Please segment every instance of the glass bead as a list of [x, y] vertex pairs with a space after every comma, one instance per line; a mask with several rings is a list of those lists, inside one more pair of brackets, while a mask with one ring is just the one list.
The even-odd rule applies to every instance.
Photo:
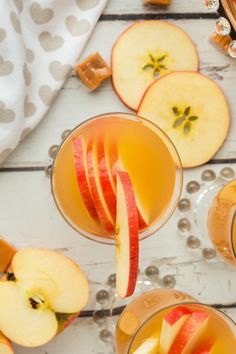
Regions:
[[216, 251], [212, 248], [204, 248], [202, 251], [203, 258], [207, 260], [211, 260], [216, 257]]
[[197, 237], [193, 236], [190, 236], [188, 237], [186, 242], [188, 247], [191, 249], [196, 249], [200, 247], [201, 243], [199, 239]]
[[186, 189], [189, 194], [192, 194], [198, 192], [200, 188], [200, 184], [198, 182], [194, 181], [191, 181], [187, 184]]
[[114, 274], [116, 273], [112, 274], [108, 277], [107, 282], [107, 283], [111, 288], [115, 288], [116, 286], [116, 274]]
[[222, 177], [226, 179], [231, 179], [235, 177], [235, 173], [233, 169], [230, 167], [227, 167], [223, 168], [220, 172], [221, 177]]
[[191, 225], [190, 221], [186, 218], [181, 218], [178, 222], [178, 229], [183, 232], [186, 232], [191, 230]]
[[229, 35], [231, 31], [231, 26], [229, 21], [224, 17], [220, 17], [216, 22], [216, 30], [217, 34], [222, 35], [222, 36]]
[[219, 0], [205, 0], [205, 4], [206, 4], [208, 10], [217, 11], [219, 7]]
[[155, 265], [151, 265], [149, 266], [145, 269], [145, 273], [147, 277], [153, 280], [158, 280], [159, 274], [159, 270]]
[[216, 179], [216, 175], [214, 171], [209, 169], [210, 170], [207, 170], [203, 171], [201, 176], [202, 180], [207, 182], [212, 181]]
[[236, 40], [233, 40], [230, 44], [228, 48], [228, 52], [229, 54], [232, 58], [236, 58]]
[[169, 288], [174, 288], [174, 287], [176, 284], [176, 280], [174, 276], [172, 275], [167, 275], [163, 277], [162, 282], [164, 287]]
[[182, 212], [186, 212], [190, 210], [191, 208], [191, 203], [189, 199], [185, 198], [184, 198], [180, 200], [178, 204], [178, 209]]
[[104, 310], [96, 310], [98, 311], [94, 311], [93, 315], [93, 319], [95, 323], [99, 325], [103, 325], [106, 321], [106, 317], [105, 312]]
[[49, 177], [51, 176], [52, 172], [52, 166], [50, 165], [46, 167], [44, 171], [46, 176]]
[[113, 336], [111, 331], [107, 329], [102, 329], [99, 334], [100, 339], [104, 342], [107, 343], [109, 343], [113, 341]]
[[61, 135], [61, 139], [64, 140], [70, 135], [71, 131], [72, 130], [67, 130], [63, 131]]
[[59, 147], [58, 145], [52, 145], [49, 149], [49, 151], [48, 152], [50, 157], [53, 158], [55, 157]]
[[96, 294], [96, 300], [98, 303], [102, 305], [106, 304], [109, 300], [110, 296], [108, 291], [106, 290], [99, 290]]

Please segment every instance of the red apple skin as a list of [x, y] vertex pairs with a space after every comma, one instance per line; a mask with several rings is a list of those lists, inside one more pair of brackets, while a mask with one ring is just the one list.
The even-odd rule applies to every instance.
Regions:
[[[138, 107], [130, 107], [124, 100], [120, 95], [117, 90], [114, 83], [113, 78], [113, 74], [112, 77], [112, 85], [115, 92], [118, 97], [124, 105], [130, 109], [135, 110], [133, 111], [138, 112], [139, 108], [141, 104], [141, 102], [139, 103]], [[135, 21], [135, 23], [129, 26], [126, 30], [122, 32], [113, 45], [111, 55], [111, 68], [113, 68], [113, 64], [112, 66], [113, 60], [113, 55], [114, 49], [116, 45], [119, 40], [123, 35], [127, 31], [133, 27], [136, 23]], [[196, 71], [199, 71], [200, 62], [199, 55], [198, 57], [198, 70]], [[195, 45], [191, 38], [189, 37], [187, 33], [186, 34], [194, 45]], [[138, 22], [141, 22], [146, 20], [142, 20]], [[146, 90], [143, 96], [144, 97], [145, 94], [147, 90]], [[148, 20], [151, 21], [156, 21], [154, 20]], [[142, 97], [141, 101], [143, 100], [143, 98]]]
[[112, 222], [109, 219], [102, 203], [101, 199], [99, 195], [97, 184], [95, 176], [93, 160], [93, 147], [94, 141], [92, 138], [88, 143], [87, 148], [87, 152], [86, 156], [87, 158], [88, 176], [89, 184], [94, 203], [99, 219], [105, 230], [111, 233], [114, 233], [114, 226]]
[[183, 306], [178, 306], [180, 307], [175, 308], [168, 313], [164, 318], [164, 320], [168, 322], [171, 325], [175, 324], [183, 315], [187, 315], [191, 313], [191, 311], [187, 308]]
[[93, 219], [97, 221], [98, 219], [98, 215], [95, 207], [94, 204], [89, 185], [87, 177], [86, 168], [87, 170], [85, 155], [86, 157], [85, 145], [82, 137], [78, 137], [74, 137], [72, 140], [73, 148], [73, 152], [75, 167], [77, 182], [82, 198], [87, 209], [87, 210]]
[[172, 345], [170, 350], [168, 354], [182, 354], [191, 338], [195, 333], [204, 323], [208, 318], [209, 317], [207, 313], [198, 311], [200, 312], [193, 312], [191, 315], [184, 324], [183, 326], [176, 337], [174, 342]]
[[58, 331], [58, 334], [65, 330], [68, 327], [77, 319], [80, 313], [80, 312], [74, 314], [68, 315], [67, 321], [66, 319], [61, 325]]
[[213, 344], [208, 343], [204, 343], [206, 344], [201, 345], [193, 352], [190, 354], [210, 354], [212, 349], [213, 349]]
[[134, 192], [132, 183], [129, 176], [127, 172], [118, 172], [117, 175], [120, 179], [125, 193], [126, 200], [126, 204], [128, 215], [128, 220], [129, 234], [130, 236], [129, 240], [130, 258], [129, 263], [130, 261], [130, 267], [128, 287], [126, 292], [125, 297], [131, 296], [134, 292], [136, 285], [138, 275], [139, 257], [139, 233], [137, 208], [136, 205]]
[[113, 188], [110, 178], [108, 170], [109, 167], [107, 163], [105, 152], [104, 139], [100, 137], [97, 141], [97, 156], [99, 172], [100, 181], [104, 196], [104, 198], [106, 202], [111, 214], [114, 219], [116, 218], [116, 195]]

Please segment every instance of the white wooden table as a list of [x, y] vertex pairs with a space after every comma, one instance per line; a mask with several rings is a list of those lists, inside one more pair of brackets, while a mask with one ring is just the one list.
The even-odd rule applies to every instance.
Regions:
[[[103, 288], [107, 278], [115, 269], [113, 247], [95, 243], [85, 239], [68, 226], [58, 213], [51, 196], [49, 179], [45, 177], [44, 168], [48, 163], [48, 148], [53, 144], [58, 144], [63, 130], [72, 128], [90, 116], [111, 111], [123, 111], [127, 110], [117, 98], [108, 82], [94, 93], [90, 94], [77, 78], [72, 75], [65, 84], [54, 104], [43, 121], [33, 133], [25, 139], [0, 169], [0, 232], [18, 248], [30, 246], [45, 247], [61, 251], [78, 262], [86, 273], [92, 285], [90, 300], [87, 309], [92, 309], [97, 306], [94, 299], [95, 290]], [[206, 12], [202, 0], [172, 0], [172, 5], [168, 8], [144, 7], [141, 0], [110, 0], [108, 5], [95, 30], [82, 56], [84, 57], [97, 49], [108, 61], [113, 42], [125, 27], [137, 19], [167, 19], [186, 30], [195, 42], [200, 53], [202, 71], [217, 81], [224, 91], [230, 103], [232, 111], [232, 123], [230, 132], [224, 145], [210, 163], [210, 167], [219, 170], [225, 165], [236, 168], [236, 62], [219, 53], [208, 43], [208, 37], [214, 28], [216, 14]], [[190, 293], [203, 302], [221, 304], [223, 309], [230, 303], [236, 301], [236, 271], [217, 259], [212, 265], [202, 260], [200, 252], [189, 252], [186, 248], [184, 240], [176, 233], [176, 216], [159, 233], [141, 244], [141, 266], [142, 270], [154, 260], [159, 267], [161, 274], [175, 274], [177, 282], [176, 287]], [[24, 348], [16, 347], [16, 354], [107, 354], [114, 353], [112, 347], [99, 341], [99, 329], [90, 317], [78, 319], [71, 327], [49, 344], [41, 348], [28, 350]], [[205, 167], [185, 171], [184, 178], [190, 180], [198, 178]], [[236, 307], [232, 304], [226, 310], [236, 321]]]

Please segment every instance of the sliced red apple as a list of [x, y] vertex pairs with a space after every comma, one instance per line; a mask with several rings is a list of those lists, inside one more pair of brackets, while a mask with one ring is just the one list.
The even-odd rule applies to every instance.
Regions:
[[159, 351], [160, 354], [164, 354], [168, 353], [177, 335], [181, 328], [189, 317], [191, 313], [191, 312], [188, 308], [181, 306], [180, 306], [173, 309], [163, 318], [160, 338]]
[[0, 353], [3, 354], [14, 354], [11, 344], [11, 343], [0, 331]]
[[178, 333], [168, 353], [169, 354], [190, 354], [194, 349], [200, 343], [202, 338], [204, 334], [207, 329], [209, 315], [205, 312], [200, 311], [198, 312], [193, 312], [184, 324]]
[[88, 177], [86, 157], [86, 148], [87, 150], [85, 139], [81, 136], [77, 137], [72, 138], [73, 149], [73, 153], [75, 166], [77, 182], [81, 195], [82, 198], [87, 209], [87, 210], [93, 219], [98, 219], [97, 211], [96, 211], [90, 189], [88, 181]]
[[211, 354], [213, 349], [213, 347], [214, 345], [210, 343], [203, 343], [205, 344], [201, 344], [198, 348], [194, 350], [191, 354]]
[[141, 344], [141, 346], [134, 351], [133, 354], [157, 354], [158, 352], [158, 345], [159, 341], [158, 338], [150, 338], [146, 340]]
[[128, 173], [124, 172], [117, 172], [117, 209], [116, 228], [117, 232], [116, 239], [116, 280], [117, 292], [120, 297], [124, 298], [132, 295], [135, 289], [138, 273], [139, 251], [138, 219], [138, 215], [133, 187]]
[[106, 231], [110, 232], [114, 232], [115, 228], [114, 227], [115, 223], [111, 213], [106, 202], [103, 191], [99, 176], [99, 170], [97, 157], [96, 144], [96, 140], [89, 140], [87, 148], [87, 158], [88, 176], [89, 184], [94, 203], [99, 219]]
[[122, 101], [131, 109], [137, 110], [142, 97], [144, 93], [151, 83], [155, 81], [156, 79], [173, 71], [198, 71], [199, 60], [196, 48], [187, 34], [180, 28], [168, 22], [156, 20], [146, 20], [137, 22], [126, 29], [120, 36], [113, 46], [112, 55], [112, 77], [114, 89]]
[[58, 253], [49, 250], [29, 248], [17, 252], [12, 261], [11, 268], [12, 276], [0, 282], [0, 329], [4, 335], [12, 341], [20, 345], [27, 347], [34, 347], [42, 345], [51, 340], [58, 332], [61, 328], [59, 319], [65, 318], [67, 321], [72, 318], [72, 314], [79, 313], [88, 301], [89, 291], [88, 283], [84, 275], [76, 264], [68, 258]]

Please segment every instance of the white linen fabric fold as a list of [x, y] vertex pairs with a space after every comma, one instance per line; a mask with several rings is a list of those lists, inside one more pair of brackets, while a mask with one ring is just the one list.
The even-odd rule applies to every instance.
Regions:
[[108, 0], [1, 0], [0, 7], [0, 164], [10, 154], [22, 139], [32, 131], [44, 116], [71, 69], [76, 62]]

